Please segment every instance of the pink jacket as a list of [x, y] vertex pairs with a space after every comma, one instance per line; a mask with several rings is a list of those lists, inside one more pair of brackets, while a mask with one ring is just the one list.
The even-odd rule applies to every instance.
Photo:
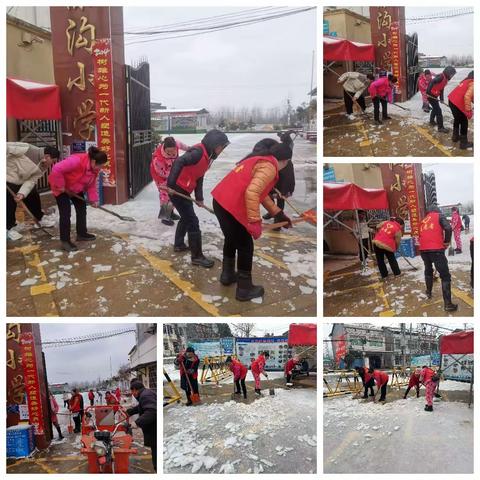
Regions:
[[178, 158], [179, 150], [186, 151], [190, 148], [187, 145], [179, 141], [176, 141], [177, 153], [176, 157], [172, 158], [165, 155], [163, 145], [159, 145], [155, 150], [152, 156], [151, 169], [151, 175], [157, 186], [160, 185], [166, 185], [166, 181], [168, 177], [173, 163], [176, 158]]
[[377, 96], [385, 98], [388, 97], [388, 101], [391, 101], [393, 93], [393, 90], [387, 77], [381, 77], [376, 80], [372, 82], [368, 88], [368, 90], [372, 99]]
[[58, 422], [57, 414], [59, 410], [59, 407], [57, 402], [54, 396], [50, 394], [51, 417], [51, 420], [54, 424]]
[[72, 155], [57, 163], [53, 167], [49, 177], [49, 181], [53, 195], [58, 196], [66, 189], [78, 194], [86, 191], [89, 201], [94, 202], [98, 201], [97, 177], [99, 172], [92, 170], [87, 153]]
[[387, 383], [388, 383], [389, 378], [388, 374], [382, 371], [378, 370], [374, 370], [373, 375], [376, 384], [378, 388]]
[[451, 226], [453, 231], [461, 231], [462, 224], [460, 216], [458, 212], [454, 212], [452, 213], [451, 222]]
[[240, 362], [240, 361], [233, 359], [231, 364], [229, 368], [233, 374], [234, 378], [234, 381], [237, 381], [241, 379], [245, 379], [246, 376], [248, 371], [247, 367]]
[[431, 74], [427, 76], [423, 73], [419, 76], [418, 81], [418, 89], [420, 92], [424, 101], [426, 101], [427, 100], [426, 91], [431, 80], [432, 80], [432, 76]]
[[432, 378], [435, 373], [431, 368], [427, 367], [426, 367], [422, 369], [420, 375], [420, 382], [424, 384], [424, 385], [429, 382], [430, 382]]
[[264, 369], [266, 362], [265, 356], [261, 353], [256, 360], [252, 362], [251, 367], [252, 373], [254, 373], [259, 374], [264, 372]]

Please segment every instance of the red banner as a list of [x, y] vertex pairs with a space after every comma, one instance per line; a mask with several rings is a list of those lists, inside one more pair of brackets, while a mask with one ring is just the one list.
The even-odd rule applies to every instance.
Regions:
[[107, 186], [115, 186], [115, 168], [114, 161], [115, 157], [114, 114], [113, 87], [112, 64], [111, 42], [109, 38], [95, 40], [93, 51], [96, 108], [97, 115], [96, 119], [97, 135], [97, 144], [99, 148], [107, 154], [108, 162], [102, 170], [104, 174], [103, 183]]
[[416, 182], [414, 166], [413, 164], [404, 164], [403, 168], [405, 172], [405, 190], [406, 190], [411, 230], [411, 236], [417, 238], [419, 237], [420, 221], [420, 210], [419, 206], [417, 186]]
[[40, 386], [38, 376], [36, 356], [35, 352], [34, 337], [33, 332], [22, 332], [20, 335], [20, 350], [22, 358], [22, 365], [24, 377], [25, 391], [27, 395], [27, 399], [29, 415], [29, 423], [34, 426], [35, 435], [44, 435], [44, 426], [42, 410]]
[[346, 348], [345, 335], [341, 335], [335, 339], [335, 356], [336, 364], [338, 365], [340, 364], [340, 360], [345, 357], [346, 353]]
[[[392, 71], [393, 75], [400, 79], [401, 74], [400, 61], [400, 31], [399, 22], [392, 22], [391, 29], [391, 63]], [[396, 89], [396, 93], [401, 95], [401, 81]]]

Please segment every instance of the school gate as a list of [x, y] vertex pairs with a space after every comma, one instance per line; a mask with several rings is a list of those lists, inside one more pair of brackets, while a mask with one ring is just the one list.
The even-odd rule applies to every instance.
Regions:
[[129, 190], [129, 196], [134, 197], [151, 181], [150, 168], [150, 163], [153, 149], [152, 142], [150, 101], [150, 82], [149, 65], [146, 61], [142, 61], [136, 66], [132, 66], [126, 65], [127, 133], [128, 180]]

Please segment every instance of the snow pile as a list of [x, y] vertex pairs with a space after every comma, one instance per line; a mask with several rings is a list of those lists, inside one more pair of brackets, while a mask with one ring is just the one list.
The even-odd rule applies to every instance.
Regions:
[[[473, 408], [469, 409], [466, 403], [434, 401], [434, 412], [424, 412], [424, 398], [411, 397], [383, 405], [378, 403], [357, 401], [347, 397], [324, 400], [324, 473], [473, 473]], [[428, 461], [412, 461], [412, 457], [408, 452], [419, 452], [424, 448], [428, 448]], [[354, 448], [360, 455], [351, 454]], [[378, 458], [388, 460], [379, 462]], [[406, 454], [397, 454], [400, 450]]]
[[316, 390], [276, 390], [275, 396], [266, 396], [248, 404], [231, 401], [221, 404], [216, 403], [191, 407], [174, 407], [164, 411], [164, 473], [316, 473]]

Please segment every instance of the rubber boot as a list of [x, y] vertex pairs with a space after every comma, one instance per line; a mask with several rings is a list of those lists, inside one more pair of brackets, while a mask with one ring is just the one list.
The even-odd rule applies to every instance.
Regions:
[[456, 143], [457, 142], [458, 142], [460, 138], [459, 129], [459, 128], [454, 129], [452, 133], [452, 142]]
[[235, 257], [232, 258], [228, 257], [224, 257], [223, 259], [222, 272], [220, 278], [220, 283], [225, 286], [229, 286], [237, 281], [237, 275], [235, 271]]
[[428, 412], [432, 412], [433, 410], [433, 406], [430, 406], [426, 405], [424, 409], [424, 410]]
[[264, 294], [264, 288], [261, 286], [257, 286], [253, 285], [252, 280], [252, 276], [251, 271], [244, 271], [238, 270], [237, 276], [237, 280], [236, 299], [239, 301], [248, 301], [255, 298], [262, 297]]
[[459, 148], [463, 150], [465, 149], [472, 148], [473, 148], [473, 142], [469, 142], [467, 136], [468, 135], [460, 135], [460, 144]]
[[65, 437], [62, 434], [60, 426], [58, 424], [56, 425], [55, 426], [57, 431], [59, 435], [59, 440], [61, 440]]
[[160, 218], [162, 223], [168, 226], [173, 226], [174, 222], [171, 218], [171, 214], [173, 210], [173, 207], [169, 207], [169, 206], [168, 202], [167, 204], [162, 204], [160, 209], [159, 218]]
[[434, 276], [429, 276], [425, 275], [425, 279], [426, 289], [425, 294], [427, 295], [428, 299], [431, 299], [432, 297], [433, 277]]
[[188, 236], [191, 253], [191, 260], [193, 265], [201, 266], [205, 268], [210, 268], [214, 266], [214, 261], [206, 258], [202, 252], [202, 243], [201, 232], [188, 232]]
[[96, 236], [87, 232], [86, 232], [82, 234], [77, 234], [77, 238], [76, 236], [77, 241], [94, 241], [96, 238]]
[[444, 302], [444, 310], [447, 311], [455, 311], [459, 308], [457, 304], [453, 304], [451, 300], [451, 282], [449, 281], [442, 281], [442, 291]]
[[69, 241], [62, 241], [61, 243], [62, 249], [68, 252], [77, 251], [78, 249], [78, 248], [73, 242]]
[[439, 127], [441, 126], [438, 127], [438, 132], [441, 133], [448, 133], [449, 131], [450, 130], [446, 128], [443, 126]]

